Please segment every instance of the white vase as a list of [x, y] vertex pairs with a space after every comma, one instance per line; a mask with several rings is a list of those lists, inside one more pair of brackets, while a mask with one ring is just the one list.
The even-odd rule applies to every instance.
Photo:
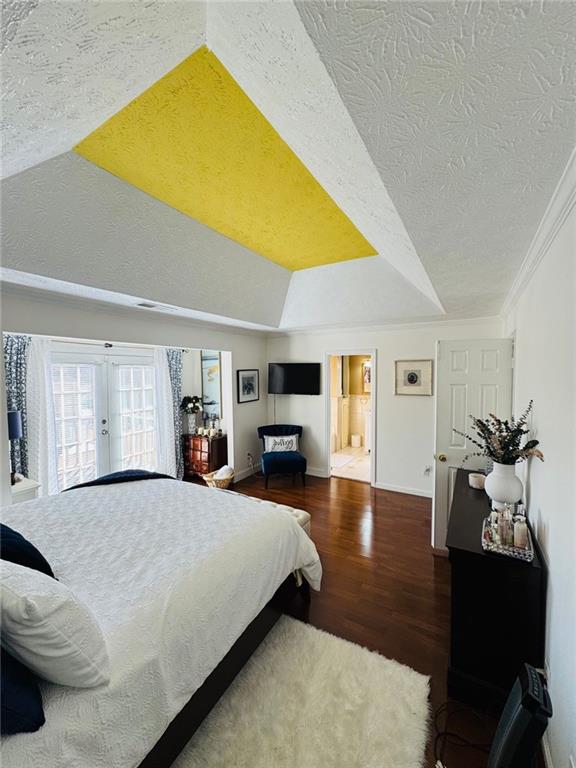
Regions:
[[493, 508], [497, 509], [501, 508], [504, 504], [513, 504], [517, 502], [522, 498], [523, 492], [523, 486], [521, 480], [515, 475], [515, 465], [507, 465], [494, 462], [492, 472], [487, 475], [485, 482], [485, 491], [493, 502]]
[[188, 429], [188, 434], [193, 434], [195, 433], [196, 423], [196, 414], [192, 413], [188, 413], [187, 415]]

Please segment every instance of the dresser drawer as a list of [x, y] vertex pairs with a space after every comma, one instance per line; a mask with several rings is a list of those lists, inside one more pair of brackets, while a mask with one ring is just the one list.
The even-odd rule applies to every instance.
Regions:
[[218, 437], [211, 439], [207, 437], [194, 435], [182, 435], [182, 443], [185, 475], [194, 475], [207, 474], [223, 466], [227, 461], [227, 440], [226, 436]]

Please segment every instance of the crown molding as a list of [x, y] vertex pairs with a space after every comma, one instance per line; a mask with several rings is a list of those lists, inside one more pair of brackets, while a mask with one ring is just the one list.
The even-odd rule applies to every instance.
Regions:
[[572, 152], [564, 171], [552, 196], [520, 268], [504, 302], [500, 314], [504, 318], [514, 307], [541, 262], [552, 244], [576, 202], [576, 147]]
[[468, 325], [485, 325], [502, 322], [502, 315], [471, 317], [458, 317], [450, 316], [443, 319], [436, 318], [426, 319], [408, 319], [404, 322], [381, 323], [372, 325], [353, 325], [349, 324], [335, 325], [320, 328], [316, 327], [291, 329], [280, 329], [268, 332], [267, 337], [271, 339], [293, 336], [300, 336], [340, 334], [349, 332], [358, 333], [391, 332], [415, 330], [433, 328], [447, 328], [455, 326], [461, 327]]

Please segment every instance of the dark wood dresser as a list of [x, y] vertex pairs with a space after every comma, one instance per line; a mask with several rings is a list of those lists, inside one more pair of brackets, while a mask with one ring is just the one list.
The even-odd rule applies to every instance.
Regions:
[[451, 642], [448, 675], [448, 692], [450, 696], [473, 706], [487, 707], [496, 710], [503, 704], [524, 661], [538, 668], [544, 667], [544, 650], [546, 599], [546, 568], [532, 530], [530, 530], [536, 551], [533, 561], [529, 563], [483, 551], [481, 543], [482, 522], [490, 512], [490, 502], [485, 492], [469, 488], [467, 471], [458, 469], [451, 508], [446, 542], [451, 564]]
[[211, 438], [203, 436], [184, 434], [182, 438], [184, 465], [184, 477], [207, 474], [218, 469], [227, 463], [227, 435]]

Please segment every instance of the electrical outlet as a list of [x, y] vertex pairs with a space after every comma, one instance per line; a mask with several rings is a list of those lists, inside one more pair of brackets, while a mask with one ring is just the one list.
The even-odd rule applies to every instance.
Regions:
[[432, 465], [426, 465], [424, 469], [424, 475], [427, 476], [431, 474], [433, 468]]
[[254, 462], [253, 461], [253, 457], [251, 453], [249, 452], [247, 452], [247, 459], [248, 463]]

